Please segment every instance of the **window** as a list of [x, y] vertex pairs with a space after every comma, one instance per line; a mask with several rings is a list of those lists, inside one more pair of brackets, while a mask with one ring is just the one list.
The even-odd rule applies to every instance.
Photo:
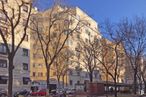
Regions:
[[64, 25], [67, 26], [69, 25], [69, 20], [64, 20]]
[[53, 72], [54, 77], [56, 74], [56, 72]]
[[80, 52], [77, 51], [76, 54], [77, 58], [80, 58]]
[[28, 12], [28, 6], [27, 5], [23, 5], [22, 9], [23, 7], [23, 11]]
[[64, 33], [66, 35], [67, 35], [71, 32], [69, 30], [65, 30]]
[[0, 59], [0, 67], [3, 68], [7, 68], [7, 60], [4, 60]]
[[55, 31], [53, 34], [53, 37], [57, 37], [57, 33]]
[[54, 29], [57, 28], [57, 24], [55, 22], [53, 26]]
[[28, 70], [28, 64], [27, 63], [23, 63], [23, 70]]
[[43, 76], [43, 73], [40, 73], [41, 77]]
[[85, 42], [89, 42], [89, 41], [86, 37]]
[[26, 26], [27, 20], [23, 19], [23, 26]]
[[73, 83], [72, 80], [69, 81], [70, 85], [74, 84]]
[[73, 43], [73, 41], [71, 40], [67, 40], [66, 43], [66, 45], [72, 45]]
[[43, 75], [42, 71], [41, 73], [40, 71], [38, 74], [39, 77], [42, 77]]
[[87, 35], [90, 36], [90, 31], [87, 29], [85, 30]]
[[36, 54], [33, 54], [33, 58], [36, 58]]
[[33, 72], [32, 76], [35, 77], [36, 76], [36, 72]]
[[7, 84], [8, 78], [8, 76], [0, 76], [0, 84]]
[[24, 85], [28, 85], [30, 81], [30, 78], [26, 77], [23, 77], [23, 83]]
[[6, 48], [4, 44], [2, 42], [0, 45], [0, 53], [2, 54], [6, 54]]
[[77, 76], [80, 76], [80, 72], [78, 70], [77, 72]]
[[80, 35], [78, 34], [77, 33], [77, 38], [80, 39]]
[[36, 67], [34, 63], [33, 66], [34, 69]]
[[44, 66], [42, 64], [38, 64], [38, 67], [41, 68]]
[[80, 84], [80, 81], [77, 81], [77, 84]]
[[29, 56], [28, 49], [23, 48], [23, 56]]

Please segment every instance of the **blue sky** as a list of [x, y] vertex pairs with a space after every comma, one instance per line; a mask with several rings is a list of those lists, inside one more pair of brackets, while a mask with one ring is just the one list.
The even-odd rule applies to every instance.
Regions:
[[[65, 2], [66, 3], [72, 6], [77, 6], [83, 10], [85, 12], [99, 23], [105, 22], [103, 21], [108, 18], [109, 19], [113, 22], [116, 22], [125, 17], [131, 18], [135, 16], [145, 16], [146, 18], [146, 0], [64, 0]], [[41, 10], [48, 9], [46, 8], [50, 7], [52, 1], [50, 0], [38, 0], [38, 3], [36, 4], [39, 8]]]

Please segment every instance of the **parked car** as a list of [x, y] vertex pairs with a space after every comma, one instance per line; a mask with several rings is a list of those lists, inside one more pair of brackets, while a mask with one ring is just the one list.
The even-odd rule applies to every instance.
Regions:
[[73, 89], [67, 89], [66, 92], [66, 94], [74, 94], [75, 92], [75, 90]]
[[56, 95], [57, 94], [56, 90], [51, 90], [50, 95]]
[[7, 91], [5, 90], [0, 90], [0, 97], [7, 97]]
[[31, 94], [29, 95], [34, 96], [46, 96], [47, 92], [46, 89], [42, 89], [40, 90], [35, 92], [31, 92]]
[[26, 96], [30, 95], [30, 91], [28, 91], [25, 89], [26, 90], [22, 90], [14, 93], [14, 97], [19, 97], [19, 95], [23, 95], [24, 97], [28, 97]]
[[66, 97], [66, 91], [63, 89], [58, 89], [56, 90], [51, 90], [50, 96], [55, 97]]
[[66, 97], [67, 93], [66, 94], [67, 89], [57, 89], [57, 95], [56, 93], [57, 96], [55, 97]]

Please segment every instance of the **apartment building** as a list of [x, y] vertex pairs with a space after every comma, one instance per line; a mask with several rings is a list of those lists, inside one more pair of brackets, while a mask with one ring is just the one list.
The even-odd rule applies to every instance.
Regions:
[[[69, 88], [73, 88], [74, 89], [76, 85], [81, 84], [87, 84], [85, 83], [90, 82], [89, 73], [87, 70], [86, 66], [82, 59], [83, 58], [85, 57], [78, 51], [78, 50], [82, 44], [81, 40], [82, 41], [83, 41], [87, 43], [90, 41], [94, 41], [94, 39], [100, 40], [101, 38], [101, 37], [100, 33], [98, 29], [98, 25], [96, 21], [94, 20], [79, 8], [77, 7], [76, 6], [73, 10], [75, 18], [78, 20], [84, 20], [80, 23], [82, 23], [82, 27], [81, 27], [75, 31], [77, 31], [77, 33], [73, 33], [73, 35], [69, 38], [67, 42], [69, 44], [67, 44], [71, 50], [72, 50], [75, 55], [74, 60], [76, 60], [77, 63], [74, 63], [74, 64], [70, 66], [70, 69], [68, 73], [68, 86]], [[98, 69], [94, 71], [93, 72], [93, 82], [96, 82], [101, 81], [100, 74], [99, 75], [99, 70]]]
[[[31, 38], [30, 57], [30, 61], [31, 59], [30, 64], [31, 64], [30, 67], [30, 76], [33, 83], [38, 85], [41, 87], [46, 88], [47, 72], [45, 62], [42, 51], [42, 50], [41, 46], [42, 47], [38, 38], [37, 32], [34, 32], [34, 34], [32, 30]], [[54, 12], [50, 14], [53, 16], [53, 14], [57, 13], [56, 9], [57, 10], [59, 9], [54, 8], [53, 11], [50, 10], [52, 9], [49, 9], [43, 12], [38, 12], [38, 13], [33, 15], [31, 19], [36, 18], [37, 21], [35, 21], [39, 24], [37, 28], [39, 29], [39, 32], [44, 33], [44, 36], [42, 37], [46, 37], [47, 35], [47, 33], [45, 33], [46, 29], [48, 29], [49, 25], [50, 13], [51, 12]], [[50, 76], [50, 86], [55, 87], [57, 87], [57, 81], [54, 69], [52, 68], [54, 67], [51, 67]], [[51, 30], [51, 35], [55, 35], [53, 33], [55, 29], [54, 28], [52, 32]], [[32, 29], [34, 25], [35, 24], [32, 24]], [[53, 24], [52, 26], [54, 26]], [[34, 28], [35, 30], [35, 27]], [[53, 50], [52, 51], [53, 53]]]
[[[78, 7], [73, 7], [75, 8], [69, 8], [69, 12], [64, 14], [63, 16], [66, 16], [67, 13], [67, 15], [66, 19], [60, 23], [59, 22], [53, 25], [54, 27], [51, 33], [56, 35], [57, 29], [58, 24], [60, 28], [64, 25], [63, 24], [70, 20], [70, 29], [75, 27], [78, 23], [79, 22], [80, 26], [77, 26], [73, 33], [70, 35], [65, 44], [66, 47], [71, 51], [74, 56], [73, 59], [80, 62], [77, 57], [76, 55], [79, 55], [79, 52], [77, 51], [78, 45], [79, 47], [80, 40], [82, 40], [86, 42], [90, 40], [89, 39], [93, 40], [95, 38], [100, 39], [101, 37], [101, 36], [98, 30], [98, 25], [95, 20], [94, 20], [90, 17]], [[46, 81], [46, 70], [44, 61], [41, 50], [38, 50], [41, 47], [39, 42], [37, 40], [36, 42], [37, 36], [36, 34], [31, 36], [31, 59], [30, 71], [31, 79], [34, 81], [39, 82], [41, 83]], [[84, 84], [84, 83], [89, 81], [89, 78], [87, 70], [79, 64], [74, 62], [75, 63], [68, 62], [68, 67], [69, 69], [66, 74], [64, 78], [65, 79], [61, 79], [62, 86], [64, 84], [66, 88], [75, 88], [75, 85], [78, 84]], [[47, 20], [48, 20], [50, 15], [48, 15], [51, 11], [52, 15], [53, 16], [57, 16], [57, 12], [67, 9], [68, 8], [64, 7], [56, 6], [55, 11], [53, 11], [50, 9], [47, 10], [43, 12], [39, 12], [39, 13], [34, 15], [34, 17], [38, 17], [37, 18], [41, 24], [42, 27], [43, 26], [48, 24]], [[53, 66], [52, 67], [50, 75], [51, 76], [50, 80], [50, 84], [57, 84], [57, 79], [55, 75], [56, 73]], [[99, 70], [95, 70], [94, 77], [94, 82], [96, 82], [100, 80]], [[69, 32], [66, 29], [64, 32], [64, 35]], [[78, 71], [77, 67], [82, 68], [81, 71]], [[36, 49], [38, 46], [39, 48], [38, 47], [37, 52]], [[40, 26], [40, 30], [42, 30], [42, 29]], [[49, 26], [45, 26], [47, 27]], [[81, 21], [83, 22], [80, 22]]]
[[[21, 45], [16, 54], [14, 58], [13, 81], [13, 91], [15, 91], [23, 89], [30, 89], [30, 55], [30, 36], [28, 32], [24, 41]], [[5, 45], [4, 44], [1, 37], [0, 38], [0, 89], [7, 89], [8, 85], [8, 58]], [[15, 32], [18, 32], [18, 34], [14, 34], [16, 35], [15, 42], [16, 40], [16, 45], [17, 47], [18, 43], [22, 37], [23, 33], [20, 33], [23, 29], [26, 22], [26, 18], [28, 14], [30, 5], [24, 4], [21, 8], [21, 15], [20, 22], [15, 30]], [[7, 14], [10, 18], [12, 16], [12, 12], [11, 8], [15, 9], [14, 10], [14, 14], [15, 14], [17, 18], [18, 10], [18, 5], [16, 4], [21, 4], [21, 0], [0, 0], [1, 1], [3, 1], [4, 5]], [[5, 33], [9, 33], [10, 29], [9, 22], [8, 23], [8, 18], [4, 15], [3, 11], [0, 10], [0, 29]], [[10, 47], [11, 47], [11, 39], [9, 36], [7, 41]], [[0, 1], [0, 9], [2, 9], [2, 4]], [[25, 2], [30, 2], [27, 0], [25, 0]]]
[[118, 58], [117, 73], [117, 83], [125, 83], [125, 78], [126, 72], [125, 74], [126, 70], [126, 62], [128, 61], [125, 61], [126, 57], [124, 53], [124, 51], [121, 45], [118, 45], [116, 51], [119, 53], [116, 55], [114, 50], [116, 45], [116, 43], [110, 41], [110, 40], [104, 38], [101, 40], [102, 44], [101, 42], [103, 50], [102, 55], [101, 55], [103, 59], [100, 59], [103, 61], [104, 65], [101, 64], [100, 70], [101, 68], [100, 73], [102, 78], [100, 78], [104, 81], [114, 82], [112, 81], [114, 81], [110, 74], [106, 72], [106, 70], [104, 66], [105, 64], [108, 71], [109, 72], [114, 76], [115, 72], [114, 69], [115, 71], [116, 67], [115, 69], [116, 65], [115, 61], [117, 56]]

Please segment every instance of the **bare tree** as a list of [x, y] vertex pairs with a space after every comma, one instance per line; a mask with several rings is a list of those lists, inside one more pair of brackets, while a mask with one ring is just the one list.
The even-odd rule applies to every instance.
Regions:
[[114, 57], [113, 52], [114, 51], [110, 48], [112, 43], [112, 42], [109, 41], [109, 40], [102, 38], [100, 41], [100, 46], [101, 46], [100, 50], [99, 54], [100, 52], [100, 56], [101, 57], [97, 56], [97, 60], [99, 61], [99, 66], [98, 67], [100, 71], [102, 77], [103, 78], [101, 79], [106, 81], [106, 94], [107, 92], [106, 97], [108, 97], [109, 86], [108, 85], [111, 80], [112, 82], [112, 78], [111, 75], [113, 75], [113, 63], [114, 65], [113, 60], [113, 55]]
[[67, 48], [64, 48], [57, 57], [54, 62], [54, 68], [55, 70], [58, 83], [59, 90], [61, 88], [60, 85], [61, 85], [60, 80], [62, 77], [62, 84], [64, 88], [64, 76], [67, 76], [67, 72], [69, 71], [69, 67], [72, 65], [72, 61], [71, 63], [73, 56], [73, 55], [71, 51]]
[[[1, 8], [0, 9], [1, 13], [3, 16], [0, 21], [1, 21], [5, 24], [4, 25], [0, 27], [0, 35], [5, 46], [8, 57], [9, 64], [8, 71], [9, 76], [8, 79], [8, 97], [12, 97], [13, 85], [13, 71], [15, 67], [14, 66], [13, 61], [14, 63], [14, 58], [19, 48], [23, 42], [28, 32], [28, 26], [30, 18], [32, 5], [32, 2], [27, 2], [23, 0], [18, 0], [20, 1], [14, 0], [13, 3], [15, 3], [15, 6], [13, 6], [7, 3], [3, 0], [1, 0], [0, 3]], [[28, 7], [28, 9], [24, 9], [24, 6]], [[24, 22], [23, 19], [25, 19], [25, 24], [22, 22]], [[19, 37], [20, 34], [23, 37]], [[25, 17], [23, 17], [24, 15], [25, 13]], [[19, 28], [21, 28], [21, 32], [20, 30]], [[26, 11], [26, 12], [22, 12], [24, 11]], [[23, 8], [23, 11], [22, 10]]]
[[[140, 17], [137, 17], [132, 20], [132, 21], [125, 19], [119, 24], [119, 31], [117, 32], [122, 33], [123, 39], [124, 37], [123, 46], [125, 50], [126, 55], [131, 66], [134, 74], [133, 75], [134, 92], [136, 95], [138, 83], [137, 81], [138, 81], [137, 77], [138, 77], [139, 62], [142, 57], [144, 54], [146, 46], [146, 30], [145, 25], [146, 27], [146, 21], [145, 19]], [[140, 75], [142, 75], [144, 77], [143, 75], [143, 72], [141, 72]], [[145, 85], [145, 80], [144, 83]], [[143, 77], [143, 81], [144, 79]], [[145, 86], [146, 88], [146, 85]]]
[[98, 62], [96, 58], [97, 54], [99, 54], [99, 50], [100, 48], [99, 44], [99, 40], [94, 37], [94, 38], [93, 40], [89, 39], [89, 40], [85, 42], [84, 40], [80, 40], [79, 46], [78, 46], [77, 50], [80, 54], [80, 63], [83, 67], [84, 68], [87, 70], [88, 74], [89, 74], [90, 82], [93, 82], [93, 75], [95, 70], [97, 70], [97, 68]]
[[116, 34], [117, 29], [116, 31], [116, 26], [111, 24], [109, 21], [106, 21], [105, 24], [103, 31], [109, 36], [110, 40], [109, 42], [109, 40], [106, 42], [101, 41], [103, 42], [101, 42], [102, 50], [103, 50], [101, 54], [101, 58], [99, 58], [97, 57], [98, 60], [104, 68], [104, 69], [106, 73], [107, 74], [113, 79], [114, 83], [114, 93], [115, 97], [117, 97], [117, 85], [120, 74], [121, 71], [124, 65], [124, 61], [123, 61], [125, 57], [124, 55], [124, 51], [122, 45], [122, 40], [123, 40], [117, 32]]
[[62, 51], [65, 46], [66, 42], [72, 33], [74, 33], [76, 29], [77, 29], [80, 24], [80, 20], [78, 20], [74, 17], [71, 15], [73, 15], [71, 9], [67, 7], [63, 7], [56, 5], [58, 6], [54, 6], [43, 14], [39, 13], [41, 14], [34, 15], [34, 17], [32, 19], [32, 27], [33, 25], [32, 31], [37, 33], [37, 35], [35, 35], [39, 41], [41, 49], [45, 64], [47, 71], [47, 87], [49, 91], [50, 83], [50, 70], [51, 66], [54, 66], [53, 63], [59, 55], [61, 51]]

